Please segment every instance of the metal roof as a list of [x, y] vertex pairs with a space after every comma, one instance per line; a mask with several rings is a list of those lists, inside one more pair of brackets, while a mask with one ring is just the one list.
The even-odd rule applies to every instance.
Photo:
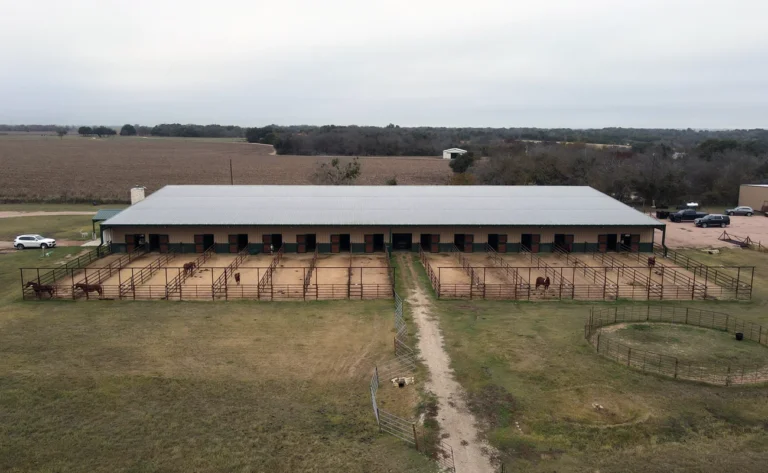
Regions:
[[123, 211], [123, 209], [101, 209], [92, 217], [92, 221], [96, 222], [100, 221], [104, 221], [109, 219], [113, 217], [119, 213]]
[[760, 187], [768, 187], [768, 184], [742, 184], [742, 186]]
[[443, 152], [462, 153], [466, 153], [467, 151], [463, 149], [457, 148], [448, 148], [450, 149], [443, 150]]
[[590, 187], [582, 186], [270, 186], [190, 186], [167, 186], [104, 222], [103, 226], [158, 225], [382, 225], [386, 226], [425, 225], [581, 226], [586, 225], [637, 226], [664, 226], [660, 222]]

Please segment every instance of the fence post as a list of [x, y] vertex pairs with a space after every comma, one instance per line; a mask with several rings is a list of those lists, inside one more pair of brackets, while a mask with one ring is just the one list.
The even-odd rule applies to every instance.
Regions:
[[600, 350], [600, 332], [598, 332], [597, 337], [597, 351], [599, 354]]
[[628, 357], [627, 366], [630, 367], [631, 365], [631, 348], [632, 347], [628, 348]]
[[618, 307], [614, 307], [614, 323], [618, 322], [617, 321], [617, 315]]
[[726, 379], [725, 380], [725, 384], [726, 386], [730, 386], [730, 366], [728, 366], [727, 371]]
[[415, 445], [417, 451], [421, 451], [419, 449], [419, 444], [417, 435], [416, 430], [415, 423], [412, 423], [412, 427]]
[[674, 378], [677, 379], [678, 371], [678, 361], [679, 361], [676, 357], [675, 359], [675, 367]]

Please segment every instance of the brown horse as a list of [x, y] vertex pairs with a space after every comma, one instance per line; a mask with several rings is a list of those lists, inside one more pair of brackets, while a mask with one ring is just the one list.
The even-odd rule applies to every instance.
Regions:
[[655, 256], [651, 256], [653, 257], [648, 257], [647, 263], [649, 268], [651, 268], [655, 267], [656, 261]]
[[536, 282], [535, 288], [536, 290], [541, 286], [543, 286], [545, 291], [549, 288], [550, 284], [550, 278], [547, 276], [546, 278], [542, 277], [537, 277]]
[[238, 272], [236, 273], [234, 273], [234, 278], [236, 282], [237, 285], [240, 285], [240, 273]]
[[183, 265], [184, 273], [186, 275], [191, 274], [196, 268], [196, 263], [194, 262], [188, 262]]
[[98, 292], [99, 297], [103, 297], [103, 287], [99, 284], [91, 284], [79, 283], [74, 285], [75, 287], [81, 289], [85, 294], [88, 299], [90, 292]]
[[28, 281], [25, 287], [32, 287], [33, 290], [38, 298], [42, 298], [42, 293], [47, 292], [52, 299], [56, 291], [56, 287], [52, 285], [42, 285], [33, 281]]

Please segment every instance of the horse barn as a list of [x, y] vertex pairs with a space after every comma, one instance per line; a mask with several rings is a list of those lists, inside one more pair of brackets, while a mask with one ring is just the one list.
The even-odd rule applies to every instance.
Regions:
[[[619, 300], [750, 298], [751, 292], [751, 268], [709, 268], [664, 247], [664, 224], [590, 187], [568, 186], [167, 186], [103, 222], [101, 253], [48, 274], [43, 268], [22, 269], [22, 282], [56, 286], [55, 297], [127, 299], [226, 299], [293, 300], [390, 298], [393, 294], [395, 272], [391, 263], [393, 250], [417, 252], [438, 298]], [[29, 286], [25, 296], [45, 297]], [[661, 230], [661, 242], [654, 241], [656, 228]]]

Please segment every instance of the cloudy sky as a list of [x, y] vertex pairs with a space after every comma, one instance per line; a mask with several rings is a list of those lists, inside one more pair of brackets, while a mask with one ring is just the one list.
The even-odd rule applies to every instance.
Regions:
[[768, 2], [764, 0], [698, 1], [502, 0], [391, 0], [375, 2], [363, 0], [136, 0], [128, 1], [106, 0], [0, 0], [0, 123], [110, 124], [179, 122], [251, 125], [280, 124], [336, 124], [469, 126], [745, 128], [768, 127]]

